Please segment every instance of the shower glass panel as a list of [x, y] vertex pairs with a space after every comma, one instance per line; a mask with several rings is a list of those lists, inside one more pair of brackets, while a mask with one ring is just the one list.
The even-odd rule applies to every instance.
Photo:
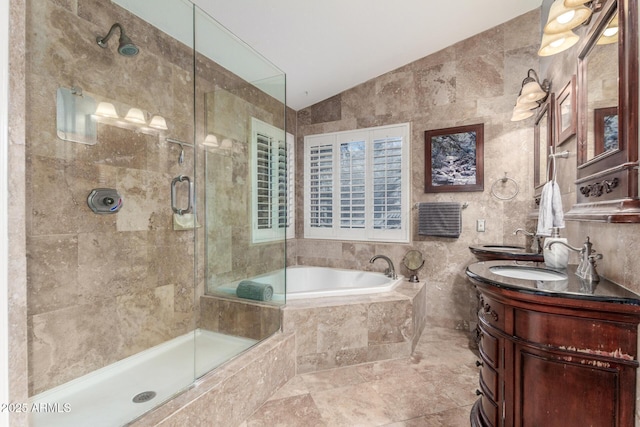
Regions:
[[284, 300], [285, 231], [288, 224], [288, 160], [292, 160], [285, 136], [284, 74], [187, 0], [115, 0], [106, 2], [26, 0], [27, 42], [26, 98], [28, 331], [30, 405], [43, 411], [30, 411], [30, 426], [116, 426], [128, 423], [189, 387], [193, 381], [279, 329], [279, 306]]
[[[164, 9], [174, 24], [191, 37], [184, 42], [156, 23], [142, 18], [113, 2], [62, 2], [54, 0], [26, 0], [27, 41], [26, 98], [27, 205], [28, 337], [30, 404], [41, 411], [30, 411], [31, 426], [121, 426], [193, 384], [197, 311], [196, 232], [192, 226], [175, 227], [171, 201], [171, 183], [176, 176], [196, 177], [196, 151], [194, 147], [194, 98], [193, 5], [185, 1], [149, 2], [149, 9]], [[186, 204], [190, 188], [182, 181], [176, 191], [176, 203]], [[80, 129], [85, 137], [89, 128], [94, 133], [88, 142], [69, 136]], [[86, 111], [87, 105], [95, 105], [95, 111]], [[98, 44], [112, 30], [111, 37]]]
[[[258, 343], [280, 329], [280, 305], [284, 303], [285, 275], [285, 237], [288, 225], [290, 202], [287, 162], [294, 160], [287, 145], [285, 115], [285, 74], [196, 7], [195, 20], [196, 84], [196, 142], [202, 149], [198, 193], [204, 224], [203, 280], [204, 294], [200, 299], [199, 328]], [[196, 352], [196, 361], [202, 354]]]

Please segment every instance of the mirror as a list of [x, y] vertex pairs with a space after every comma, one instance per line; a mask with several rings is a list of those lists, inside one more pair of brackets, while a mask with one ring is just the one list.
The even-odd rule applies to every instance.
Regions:
[[594, 14], [578, 52], [577, 94], [578, 98], [577, 154], [576, 204], [565, 215], [566, 220], [590, 221], [624, 223], [640, 223], [640, 201], [638, 189], [638, 0], [606, 0], [598, 13]]
[[536, 195], [540, 194], [541, 188], [550, 178], [550, 172], [548, 168], [550, 149], [553, 143], [553, 131], [552, 124], [554, 96], [552, 93], [547, 100], [540, 106], [540, 110], [535, 120], [534, 127], [534, 187], [536, 190]]
[[583, 154], [581, 158], [581, 163], [587, 163], [597, 158], [612, 154], [620, 149], [617, 111], [619, 100], [618, 78], [619, 74], [618, 54], [619, 50], [618, 35], [618, 14], [616, 10], [612, 9], [609, 16], [602, 20], [602, 24], [594, 35], [593, 42], [588, 45], [581, 56], [581, 64], [583, 69], [581, 85], [585, 88], [584, 94], [583, 127]]
[[409, 281], [414, 283], [419, 282], [416, 271], [422, 267], [424, 263], [422, 253], [416, 250], [409, 250], [405, 255], [403, 259], [403, 263], [406, 268], [411, 271], [412, 274], [410, 276]]

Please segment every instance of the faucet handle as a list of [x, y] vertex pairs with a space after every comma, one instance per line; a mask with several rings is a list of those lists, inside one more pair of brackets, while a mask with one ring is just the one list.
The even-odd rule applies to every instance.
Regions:
[[595, 251], [591, 251], [595, 254], [591, 255], [589, 255], [588, 258], [591, 263], [595, 265], [596, 260], [600, 260], [603, 259], [603, 255], [599, 253], [595, 253]]

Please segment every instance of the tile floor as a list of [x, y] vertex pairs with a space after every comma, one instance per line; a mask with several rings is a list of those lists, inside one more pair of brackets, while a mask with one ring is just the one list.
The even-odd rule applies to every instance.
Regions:
[[334, 427], [340, 426], [435, 427], [468, 427], [471, 408], [477, 398], [475, 391], [478, 387], [478, 368], [474, 365], [478, 358], [469, 347], [468, 333], [442, 328], [426, 327], [413, 354], [410, 358], [383, 361], [298, 375], [291, 379], [249, 418], [240, 427], [276, 426], [307, 427], [323, 426]]

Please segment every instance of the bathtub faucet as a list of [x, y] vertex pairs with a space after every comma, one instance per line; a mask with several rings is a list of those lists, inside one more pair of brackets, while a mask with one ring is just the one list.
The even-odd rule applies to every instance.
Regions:
[[374, 255], [370, 260], [369, 262], [373, 264], [376, 259], [380, 258], [384, 260], [388, 263], [388, 267], [385, 271], [385, 275], [395, 280], [397, 277], [393, 263], [389, 257], [382, 255]]

